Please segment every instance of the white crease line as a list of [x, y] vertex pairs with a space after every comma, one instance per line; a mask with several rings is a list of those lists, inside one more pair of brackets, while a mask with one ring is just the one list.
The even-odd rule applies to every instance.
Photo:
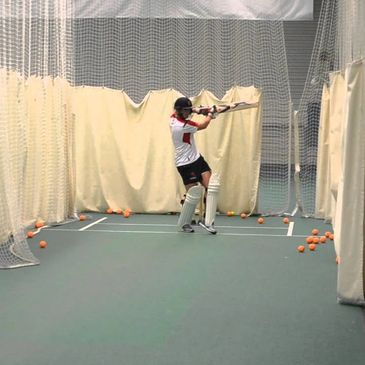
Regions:
[[274, 230], [286, 230], [286, 227], [265, 227], [261, 225], [259, 226], [214, 226], [217, 228], [225, 228], [248, 229], [258, 229], [263, 230], [261, 229]]
[[[177, 235], [175, 234], [187, 235], [187, 233], [180, 232], [174, 231], [176, 232], [160, 231], [140, 231], [130, 230], [126, 231], [110, 230], [95, 230], [91, 229], [86, 232], [105, 233], [129, 233], [152, 234], [170, 234]], [[217, 236], [253, 236], [260, 237], [258, 236], [269, 237], [280, 237], [285, 238], [289, 236], [284, 235], [257, 234], [253, 233], [222, 233], [218, 232]], [[45, 229], [48, 231], [53, 231], [74, 232], [78, 232], [81, 230], [64, 229], [60, 229], [52, 228], [50, 229]], [[294, 235], [290, 237], [298, 238], [307, 237], [307, 235]], [[193, 234], [200, 234], [209, 235], [203, 231], [200, 232], [190, 233]]]
[[289, 225], [288, 229], [287, 236], [293, 236], [294, 222], [290, 222]]
[[175, 227], [178, 225], [176, 224], [157, 224], [149, 223], [151, 224], [137, 223], [118, 223], [108, 222], [106, 223], [100, 223], [103, 225], [112, 225], [129, 226], [159, 226], [164, 227], [162, 226], [171, 227]]
[[78, 230], [80, 231], [84, 231], [90, 227], [91, 227], [107, 219], [107, 217], [104, 217], [100, 219]]
[[[174, 224], [154, 224], [134, 223], [113, 223], [107, 222], [109, 223], [101, 223], [101, 225], [107, 225], [128, 226], [146, 226], [165, 227], [175, 227], [178, 225]], [[258, 229], [279, 230], [285, 230], [288, 228], [284, 227], [265, 227], [259, 226], [255, 227], [251, 226], [215, 226], [215, 228], [220, 228], [241, 229]]]
[[[275, 235], [265, 234], [247, 233], [248, 234], [242, 233], [222, 233], [218, 232], [218, 235], [223, 236], [248, 236], [265, 237], [288, 237], [284, 235]], [[293, 237], [307, 237], [305, 236], [290, 236]]]

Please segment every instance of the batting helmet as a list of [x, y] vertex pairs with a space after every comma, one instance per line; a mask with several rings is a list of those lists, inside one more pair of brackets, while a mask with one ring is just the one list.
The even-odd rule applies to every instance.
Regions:
[[192, 103], [190, 99], [186, 97], [181, 97], [177, 99], [174, 104], [174, 109], [179, 112], [185, 111], [186, 110], [190, 112], [191, 114], [192, 110]]

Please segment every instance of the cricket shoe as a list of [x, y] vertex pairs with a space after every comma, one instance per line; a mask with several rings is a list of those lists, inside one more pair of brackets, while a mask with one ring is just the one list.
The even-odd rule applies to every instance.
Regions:
[[205, 225], [202, 221], [199, 221], [199, 225], [210, 233], [212, 234], [216, 234], [217, 232], [213, 225], [209, 226]]
[[194, 231], [194, 230], [191, 226], [190, 224], [186, 224], [181, 227], [181, 231], [187, 233], [193, 233]]

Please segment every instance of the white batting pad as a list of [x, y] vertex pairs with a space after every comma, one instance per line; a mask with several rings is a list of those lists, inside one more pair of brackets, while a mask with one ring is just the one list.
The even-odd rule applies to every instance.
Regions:
[[220, 180], [219, 175], [215, 174], [212, 174], [212, 175], [209, 182], [206, 203], [206, 208], [205, 225], [207, 226], [211, 226], [214, 222], [215, 217], [216, 215], [218, 196], [220, 185]]
[[199, 185], [190, 188], [186, 194], [186, 198], [181, 211], [178, 222], [178, 228], [181, 229], [186, 224], [190, 224], [195, 211], [195, 209], [197, 205], [200, 200], [203, 193], [203, 187]]

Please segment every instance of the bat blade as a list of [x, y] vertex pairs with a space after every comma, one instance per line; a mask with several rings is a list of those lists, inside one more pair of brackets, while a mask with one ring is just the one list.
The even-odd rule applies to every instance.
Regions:
[[[240, 102], [238, 102], [226, 105], [222, 105], [218, 106], [218, 113], [233, 112], [248, 109], [258, 107], [259, 103], [258, 102], [250, 103], [242, 101]], [[221, 111], [219, 111], [219, 108], [221, 108]]]
[[[250, 103], [243, 101], [239, 102], [236, 102], [231, 104], [221, 105], [216, 105], [215, 108], [215, 112], [219, 114], [227, 112], [231, 112], [243, 110], [257, 107], [259, 104], [258, 102]], [[209, 106], [200, 106], [194, 109], [201, 114], [206, 115], [210, 112], [214, 112], [213, 109], [215, 107]]]

